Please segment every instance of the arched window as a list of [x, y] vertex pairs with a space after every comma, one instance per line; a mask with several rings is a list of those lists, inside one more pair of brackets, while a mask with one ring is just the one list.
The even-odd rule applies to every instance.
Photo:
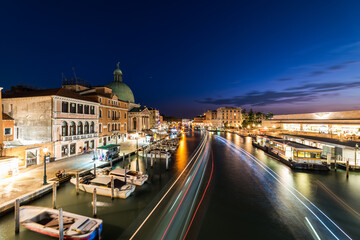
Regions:
[[94, 122], [91, 122], [90, 127], [90, 133], [94, 133]]
[[99, 118], [102, 118], [102, 110], [100, 108], [99, 113]]
[[81, 121], [78, 123], [78, 132], [77, 130], [78, 135], [84, 134], [83, 133], [83, 125]]
[[89, 123], [86, 121], [84, 125], [84, 134], [88, 134], [89, 132]]
[[74, 121], [73, 120], [70, 124], [70, 136], [76, 135], [76, 126]]
[[62, 136], [68, 136], [68, 125], [66, 121], [63, 121], [62, 124]]
[[124, 125], [124, 130], [126, 131], [127, 130], [126, 127], [126, 122]]

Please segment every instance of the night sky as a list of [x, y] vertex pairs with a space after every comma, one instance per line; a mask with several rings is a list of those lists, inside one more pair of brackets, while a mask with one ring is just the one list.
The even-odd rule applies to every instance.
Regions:
[[208, 109], [215, 109], [221, 106], [238, 106], [259, 111], [279, 113], [288, 113], [358, 109], [360, 84], [360, 1], [293, 1], [254, 1], [125, 1], [2, 1], [0, 9], [0, 85], [7, 89], [11, 86], [21, 84], [42, 88], [60, 87], [62, 74], [69, 78], [74, 76], [72, 69], [74, 67], [77, 76], [94, 85], [106, 85], [113, 80], [113, 72], [119, 60], [124, 80], [133, 90], [136, 102], [146, 106], [159, 108], [160, 112], [170, 116], [193, 117]]

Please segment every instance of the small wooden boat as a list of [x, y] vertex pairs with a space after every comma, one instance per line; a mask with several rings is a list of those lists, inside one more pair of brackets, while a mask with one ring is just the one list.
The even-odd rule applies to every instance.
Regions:
[[[93, 193], [95, 188], [97, 189], [97, 194], [100, 195], [112, 197], [111, 186], [111, 177], [107, 175], [99, 175], [95, 176], [91, 174], [80, 178], [79, 183], [79, 189], [86, 192], [91, 193]], [[122, 198], [124, 199], [128, 197], [134, 192], [135, 188], [135, 186], [131, 184], [127, 184], [123, 181], [117, 178], [114, 178], [114, 197], [118, 198]], [[76, 178], [73, 178], [69, 181], [75, 185], [76, 185]]]
[[[43, 234], [54, 237], [59, 237], [59, 211], [55, 209], [48, 208], [42, 207], [28, 206], [24, 206], [20, 208], [20, 223], [25, 227], [30, 230]], [[83, 240], [90, 240], [98, 238], [101, 234], [103, 221], [100, 219], [96, 219], [63, 211], [63, 227], [64, 239]]]

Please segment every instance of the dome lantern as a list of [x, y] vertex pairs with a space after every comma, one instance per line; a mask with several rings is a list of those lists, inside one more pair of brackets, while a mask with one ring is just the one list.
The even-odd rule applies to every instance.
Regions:
[[117, 69], [115, 69], [113, 73], [114, 75], [114, 81], [117, 82], [122, 82], [122, 72], [119, 67], [120, 63], [119, 61], [117, 64]]

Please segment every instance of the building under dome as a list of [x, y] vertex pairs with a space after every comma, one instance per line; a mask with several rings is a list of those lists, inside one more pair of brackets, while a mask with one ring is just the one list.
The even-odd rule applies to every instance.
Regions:
[[111, 83], [107, 85], [107, 87], [111, 88], [113, 93], [114, 94], [118, 96], [119, 100], [128, 102], [133, 103], [135, 103], [135, 101], [133, 93], [129, 86], [122, 81], [122, 72], [119, 68], [119, 63], [117, 63], [117, 68], [114, 72], [114, 81]]

